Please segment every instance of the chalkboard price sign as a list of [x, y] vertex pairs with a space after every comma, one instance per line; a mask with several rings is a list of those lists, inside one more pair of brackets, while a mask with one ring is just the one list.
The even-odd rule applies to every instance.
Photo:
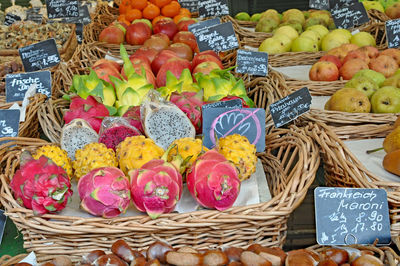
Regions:
[[387, 192], [383, 189], [342, 188], [326, 187], [319, 187], [314, 190], [315, 206], [316, 231], [318, 245], [339, 245], [362, 244], [372, 244], [378, 238], [378, 244], [390, 244], [391, 240], [389, 213], [387, 197]]
[[48, 40], [33, 44], [33, 45], [26, 46], [19, 49], [19, 54], [21, 58], [24, 68], [26, 72], [31, 72], [51, 67], [57, 65], [61, 61], [58, 49], [57, 48], [56, 43], [54, 39], [48, 39]]
[[391, 48], [396, 48], [400, 46], [400, 19], [397, 19], [393, 20], [389, 20], [385, 22], [385, 24], [387, 36], [388, 47]]
[[194, 33], [200, 51], [212, 50], [218, 52], [231, 50], [239, 47], [238, 41], [235, 34], [232, 23], [230, 22], [221, 24], [205, 28], [204, 28]]
[[331, 8], [330, 11], [335, 24], [337, 28], [341, 28], [348, 29], [361, 25], [368, 22], [369, 18], [366, 10], [361, 2], [358, 2], [348, 6], [344, 6], [337, 8]]
[[307, 87], [301, 89], [272, 104], [270, 106], [270, 112], [274, 122], [275, 126], [278, 128], [294, 120], [298, 117], [304, 113], [308, 112], [310, 110], [311, 102], [312, 98]]
[[69, 17], [62, 19], [62, 21], [63, 23], [74, 24], [82, 23], [84, 25], [90, 24], [91, 22], [91, 18], [88, 7], [87, 5], [83, 5], [79, 6], [79, 16], [77, 17]]
[[213, 103], [207, 104], [202, 105], [202, 111], [209, 108], [242, 108], [242, 103], [241, 99], [232, 99], [234, 100], [222, 101], [218, 101]]
[[228, 4], [226, 0], [201, 0], [203, 1], [198, 1], [198, 6], [199, 16], [200, 18], [213, 17], [219, 17], [227, 15], [229, 15], [229, 9]]
[[50, 19], [58, 18], [73, 17], [79, 17], [79, 1], [77, 0], [46, 0], [47, 11], [49, 20]]
[[262, 76], [267, 76], [268, 72], [268, 54], [264, 52], [256, 52], [244, 50], [239, 49], [237, 52], [237, 66], [235, 71], [238, 73], [246, 73], [251, 75]]
[[36, 92], [44, 94], [48, 97], [52, 96], [51, 95], [51, 76], [50, 71], [43, 71], [39, 72], [35, 72], [14, 74], [10, 74], [6, 75], [6, 102], [10, 102], [21, 101], [23, 100], [26, 92], [32, 84], [36, 84]]
[[9, 26], [18, 21], [21, 21], [22, 20], [21, 17], [18, 16], [10, 13], [7, 13], [5, 17], [4, 24], [4, 25]]
[[309, 7], [313, 9], [328, 10], [329, 8], [329, 0], [309, 0]]
[[204, 137], [203, 142], [206, 147], [212, 149], [216, 144], [215, 135], [219, 138], [234, 134], [239, 134], [243, 136], [246, 136], [249, 141], [256, 146], [257, 152], [263, 152], [265, 148], [265, 110], [260, 108], [207, 108], [202, 110], [203, 120], [203, 135]]
[[76, 36], [78, 44], [82, 44], [84, 38], [83, 25], [82, 23], [77, 23], [76, 26]]
[[198, 12], [198, 10], [199, 0], [178, 0], [182, 8], [186, 8], [190, 10], [190, 12]]
[[4, 110], [0, 110], [0, 137], [16, 137], [18, 136], [19, 126], [20, 114], [20, 110], [6, 109], [2, 109]]
[[209, 19], [204, 21], [189, 25], [188, 28], [188, 30], [194, 34], [199, 31], [205, 28], [220, 24], [220, 19], [218, 18], [212, 18], [214, 19]]

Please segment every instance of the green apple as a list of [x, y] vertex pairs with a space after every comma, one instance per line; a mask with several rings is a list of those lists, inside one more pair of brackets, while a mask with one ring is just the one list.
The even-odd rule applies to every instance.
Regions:
[[349, 43], [349, 41], [345, 35], [343, 34], [330, 32], [322, 38], [321, 47], [322, 51], [328, 51], [332, 49], [340, 46], [343, 44]]
[[285, 49], [285, 52], [289, 52], [291, 48], [292, 42], [292, 41], [287, 35], [281, 34], [275, 34], [272, 38], [279, 40]]
[[235, 19], [243, 21], [249, 21], [250, 19], [250, 15], [248, 13], [244, 12], [240, 12], [235, 15]]
[[273, 19], [265, 18], [261, 18], [257, 24], [255, 30], [257, 32], [264, 32], [269, 33], [273, 31], [274, 29], [278, 27], [279, 23], [278, 23]]
[[382, 85], [386, 78], [385, 77], [382, 73], [377, 72], [373, 70], [368, 69], [364, 69], [359, 71], [352, 77], [355, 78], [362, 77], [367, 77], [373, 80], [379, 87], [382, 86]]
[[283, 53], [285, 52], [285, 48], [279, 40], [274, 38], [268, 38], [262, 42], [258, 49], [258, 51], [262, 52], [266, 52], [270, 54], [276, 54]]
[[374, 93], [371, 98], [372, 112], [377, 113], [399, 113], [400, 111], [400, 89], [392, 86], [386, 86], [381, 88]]
[[353, 35], [352, 36], [350, 42], [359, 46], [359, 47], [368, 46], [372, 46], [376, 47], [376, 43], [375, 39], [370, 33], [366, 32], [359, 32]]
[[353, 78], [345, 84], [345, 87], [350, 88], [354, 88], [361, 91], [369, 98], [379, 89], [379, 86], [371, 79], [367, 77], [361, 76], [359, 77]]
[[286, 25], [286, 26], [279, 27], [274, 33], [274, 35], [282, 34], [288, 36], [292, 41], [298, 37], [299, 35], [297, 31], [291, 27]]
[[292, 52], [317, 52], [318, 50], [318, 42], [310, 38], [306, 37], [302, 37], [300, 36], [293, 41], [291, 49]]
[[250, 21], [257, 22], [260, 20], [261, 16], [261, 14], [260, 13], [256, 13], [251, 16]]
[[311, 39], [312, 39], [318, 43], [319, 46], [321, 42], [321, 39], [318, 33], [311, 30], [307, 30], [303, 32], [300, 36], [301, 37], [307, 37]]
[[346, 36], [346, 37], [350, 42], [350, 40], [352, 36], [351, 32], [349, 30], [345, 29], [335, 29], [331, 31], [331, 34], [336, 34], [338, 33], [342, 35]]
[[329, 31], [325, 26], [321, 25], [313, 25], [315, 26], [311, 26], [307, 28], [306, 29], [306, 30], [310, 30], [315, 32], [318, 33], [321, 39], [321, 41], [323, 37], [329, 33]]
[[342, 88], [334, 93], [329, 100], [325, 107], [328, 110], [345, 112], [356, 113], [369, 113], [371, 108], [370, 102], [367, 96], [362, 92], [354, 88]]
[[362, 2], [364, 6], [364, 7], [367, 11], [373, 9], [375, 9], [382, 12], [383, 13], [385, 12], [384, 8], [381, 3], [380, 3], [376, 1], [364, 1]]

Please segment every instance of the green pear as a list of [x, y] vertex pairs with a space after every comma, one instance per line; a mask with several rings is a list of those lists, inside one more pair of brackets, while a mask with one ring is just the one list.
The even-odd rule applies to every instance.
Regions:
[[285, 52], [289, 52], [291, 48], [292, 42], [292, 41], [287, 35], [281, 34], [275, 34], [272, 38], [276, 39], [280, 41], [282, 46], [285, 48]]
[[250, 15], [248, 13], [244, 12], [240, 12], [235, 15], [235, 19], [243, 21], [249, 21], [250, 19]]
[[272, 38], [268, 38], [262, 42], [258, 49], [258, 51], [262, 52], [266, 52], [270, 54], [275, 54], [284, 53], [285, 51], [285, 47], [278, 39]]
[[316, 17], [312, 18], [313, 17], [309, 18], [308, 18], [305, 23], [303, 28], [306, 29], [309, 27], [316, 25], [322, 25], [326, 26], [327, 25], [324, 21], [319, 18], [314, 18]]
[[336, 35], [334, 34], [338, 34], [346, 36], [346, 38], [350, 41], [352, 37], [352, 35], [350, 31], [346, 29], [336, 29], [334, 30], [333, 31], [332, 29], [331, 34]]
[[336, 29], [336, 26], [333, 19], [331, 18], [328, 23], [328, 27], [327, 25], [328, 30], [330, 30], [331, 31]]
[[394, 75], [388, 78], [383, 82], [382, 86], [393, 86], [399, 88], [400, 88], [400, 71], [398, 74], [394, 74]]
[[297, 31], [293, 28], [289, 26], [285, 25], [286, 26], [280, 26], [274, 33], [274, 35], [282, 34], [288, 36], [292, 41], [298, 37], [299, 35]]
[[330, 32], [322, 38], [321, 47], [322, 50], [324, 51], [328, 51], [332, 49], [340, 46], [343, 44], [349, 43], [349, 41], [345, 35], [336, 33]]
[[312, 39], [318, 43], [319, 46], [321, 42], [321, 38], [318, 33], [315, 32], [311, 30], [307, 30], [303, 32], [300, 36], [301, 37], [307, 37], [311, 39]]
[[359, 46], [360, 47], [367, 46], [371, 46], [376, 47], [376, 43], [375, 39], [370, 33], [366, 32], [358, 32], [352, 36], [350, 42]]
[[369, 99], [379, 88], [379, 86], [371, 79], [367, 77], [361, 76], [360, 77], [354, 78], [353, 78], [345, 84], [345, 87], [350, 88], [354, 88], [361, 91], [366, 94], [366, 95]]
[[305, 23], [305, 19], [304, 15], [301, 10], [295, 9], [290, 9], [283, 12], [283, 17], [282, 21], [284, 22], [291, 21], [296, 21], [302, 25]]
[[281, 20], [279, 14], [276, 10], [272, 9], [268, 9], [268, 10], [262, 13], [260, 19], [267, 18], [275, 20], [278, 24], [282, 21]]
[[310, 17], [310, 12], [308, 11], [302, 11], [303, 14], [306, 20], [307, 19]]
[[371, 109], [371, 104], [367, 96], [361, 91], [354, 88], [342, 88], [334, 93], [329, 100], [329, 104], [326, 105], [326, 108], [330, 108], [328, 110], [345, 112], [356, 113], [369, 113]]
[[325, 26], [321, 25], [314, 25], [312, 26], [311, 26], [307, 28], [306, 29], [306, 30], [310, 30], [316, 32], [320, 35], [321, 39], [321, 41], [323, 37], [329, 33], [329, 31]]
[[323, 11], [315, 11], [310, 14], [310, 18], [317, 18], [325, 22], [323, 23], [327, 25], [328, 25], [330, 18], [331, 18], [330, 15]]
[[302, 36], [299, 37], [293, 41], [291, 49], [292, 52], [317, 52], [318, 50], [318, 43], [317, 41], [307, 37], [301, 37]]
[[385, 77], [382, 73], [377, 72], [373, 70], [368, 69], [364, 69], [359, 71], [352, 77], [354, 78], [363, 77], [367, 77], [371, 79], [380, 87], [381, 87], [384, 82], [386, 78]]
[[250, 21], [257, 22], [260, 20], [261, 16], [261, 14], [260, 13], [256, 13], [251, 16]]
[[278, 24], [275, 20], [267, 18], [261, 18], [259, 22], [257, 24], [255, 30], [257, 32], [264, 32], [269, 33], [273, 31], [274, 29], [278, 27], [279, 23]]
[[284, 26], [289, 26], [296, 30], [299, 33], [297, 34], [301, 34], [303, 31], [303, 29], [302, 24], [299, 23], [295, 21], [289, 21], [287, 22], [281, 23], [279, 26], [279, 27]]
[[373, 94], [371, 98], [372, 112], [377, 113], [399, 113], [400, 111], [400, 89], [392, 86], [386, 86], [381, 88]]

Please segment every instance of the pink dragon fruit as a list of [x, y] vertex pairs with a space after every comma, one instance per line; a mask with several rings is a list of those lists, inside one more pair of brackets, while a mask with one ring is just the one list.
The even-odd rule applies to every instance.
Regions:
[[116, 146], [121, 142], [125, 140], [125, 138], [133, 136], [142, 135], [137, 129], [129, 124], [129, 119], [122, 117], [105, 117], [102, 124], [99, 135], [99, 142], [105, 144], [109, 148], [116, 150]]
[[104, 116], [109, 116], [109, 112], [107, 108], [103, 104], [99, 102], [92, 96], [88, 96], [86, 100], [78, 96], [72, 98], [70, 105], [70, 110], [65, 113], [64, 118], [65, 123], [68, 123], [74, 119], [79, 118], [83, 119], [88, 122], [97, 133], [99, 132], [101, 125], [102, 120]]
[[104, 218], [110, 218], [115, 217], [122, 213], [125, 213], [130, 203], [130, 191], [129, 180], [120, 169], [113, 167], [102, 167], [94, 169], [79, 179], [78, 186], [78, 190], [81, 201], [81, 207], [86, 211], [95, 216], [101, 216]]
[[171, 94], [170, 101], [176, 105], [179, 109], [183, 111], [190, 120], [196, 130], [196, 134], [201, 134], [202, 130], [202, 114], [203, 96], [203, 92], [202, 90], [198, 92], [191, 92], [187, 91], [180, 93], [175, 92]]
[[234, 203], [239, 193], [240, 187], [240, 182], [237, 171], [234, 165], [229, 162], [223, 155], [214, 150], [210, 150], [199, 157], [191, 168], [186, 178], [188, 189], [193, 197], [194, 197], [199, 204], [207, 208], [214, 208], [220, 211], [230, 208]]
[[123, 117], [128, 118], [129, 120], [130, 125], [135, 127], [137, 129], [143, 134], [144, 131], [143, 128], [141, 121], [140, 110], [140, 106], [131, 106], [123, 115]]
[[183, 185], [182, 178], [179, 170], [183, 159], [178, 155], [172, 162], [167, 162], [167, 157], [169, 152], [174, 145], [171, 146], [160, 159], [154, 159], [145, 164], [139, 169], [132, 170], [129, 174], [131, 181], [131, 193], [133, 202], [137, 209], [148, 214], [153, 219], [155, 219], [163, 213], [168, 213], [174, 210], [177, 203], [181, 199]]
[[65, 208], [67, 203], [71, 199], [72, 193], [70, 181], [65, 171], [62, 167], [58, 166], [50, 159], [42, 155], [38, 160], [33, 159], [31, 155], [28, 151], [21, 152], [20, 163], [21, 167], [14, 175], [10, 183], [11, 190], [12, 190], [17, 201], [22, 205], [29, 209], [33, 210], [34, 215], [42, 215], [48, 213], [54, 213]]

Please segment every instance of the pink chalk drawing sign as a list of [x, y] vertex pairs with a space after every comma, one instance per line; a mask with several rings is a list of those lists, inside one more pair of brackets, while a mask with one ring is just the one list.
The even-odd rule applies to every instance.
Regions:
[[239, 134], [247, 137], [250, 142], [256, 146], [258, 152], [264, 151], [265, 147], [265, 110], [258, 108], [217, 108], [203, 109], [203, 131], [205, 134], [204, 145], [209, 148], [213, 148], [216, 144], [215, 136], [219, 138], [234, 134]]

